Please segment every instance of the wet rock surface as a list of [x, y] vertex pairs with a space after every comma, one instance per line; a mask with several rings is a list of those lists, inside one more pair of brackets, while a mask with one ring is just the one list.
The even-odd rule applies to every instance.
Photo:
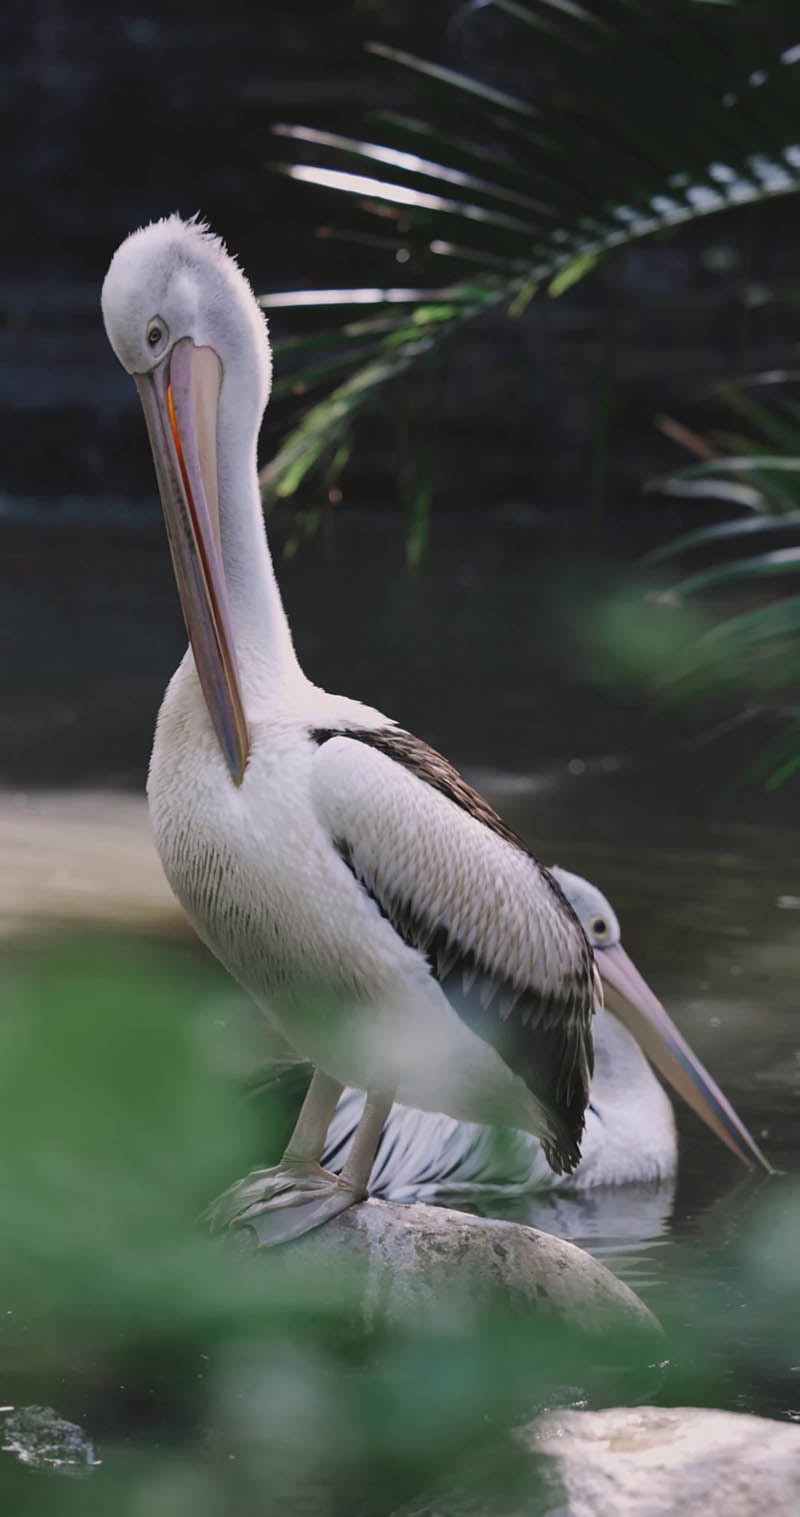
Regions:
[[[533, 1228], [423, 1204], [397, 1205], [370, 1199], [296, 1241], [266, 1255], [275, 1270], [293, 1269], [298, 1258], [311, 1267], [350, 1267], [363, 1278], [355, 1296], [362, 1304], [365, 1327], [435, 1313], [458, 1297], [486, 1307], [498, 1302], [511, 1309], [531, 1310], [593, 1337], [622, 1329], [640, 1334], [657, 1344], [661, 1330], [654, 1316], [632, 1290], [582, 1249]], [[258, 1248], [259, 1242], [258, 1218], [247, 1231]]]
[[5, 1415], [0, 1415], [0, 1451], [17, 1458], [20, 1462], [33, 1470], [64, 1473], [75, 1473], [98, 1463], [92, 1442], [77, 1424], [62, 1417], [50, 1407], [37, 1405], [8, 1409]]
[[554, 1491], [561, 1489], [561, 1504], [554, 1499], [552, 1510], [563, 1517], [671, 1517], [676, 1513], [702, 1513], [706, 1517], [753, 1517], [760, 1513], [788, 1514], [800, 1511], [800, 1427], [746, 1414], [695, 1408], [621, 1407], [595, 1412], [571, 1411], [550, 1413], [518, 1434], [533, 1454], [546, 1456], [552, 1467]]

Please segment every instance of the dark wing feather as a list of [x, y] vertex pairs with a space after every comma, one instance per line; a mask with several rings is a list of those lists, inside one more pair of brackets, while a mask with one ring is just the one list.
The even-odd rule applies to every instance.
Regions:
[[591, 1016], [599, 988], [591, 950], [581, 925], [555, 881], [491, 807], [440, 754], [399, 728], [317, 728], [311, 735], [320, 746], [315, 790], [343, 860], [403, 941], [423, 954], [451, 1005], [474, 1033], [493, 1045], [509, 1067], [524, 1080], [550, 1120], [541, 1141], [556, 1172], [571, 1171], [577, 1163], [593, 1063]]

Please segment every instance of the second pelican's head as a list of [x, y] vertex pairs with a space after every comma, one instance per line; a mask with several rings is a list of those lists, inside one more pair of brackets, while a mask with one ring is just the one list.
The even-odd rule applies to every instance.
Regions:
[[707, 1070], [703, 1066], [622, 947], [619, 922], [608, 900], [594, 884], [557, 866], [549, 869], [576, 913], [592, 946], [603, 987], [606, 1007], [622, 1022], [660, 1073], [732, 1151], [748, 1165], [757, 1165], [771, 1173], [771, 1167], [746, 1127]]
[[[241, 784], [250, 748], [230, 620], [224, 572], [219, 504], [229, 460], [244, 449], [255, 451], [258, 425], [271, 389], [271, 356], [265, 321], [246, 278], [220, 242], [203, 225], [174, 216], [132, 233], [114, 253], [102, 290], [102, 307], [107, 336], [118, 358], [137, 385], [146, 421], [184, 617], [207, 707], [234, 782]], [[218, 437], [224, 429], [227, 457], [218, 453]]]

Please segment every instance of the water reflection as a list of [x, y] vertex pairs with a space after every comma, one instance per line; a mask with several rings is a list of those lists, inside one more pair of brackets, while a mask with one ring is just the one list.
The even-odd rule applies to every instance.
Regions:
[[653, 1249], [669, 1235], [676, 1190], [675, 1177], [654, 1182], [597, 1187], [572, 1194], [554, 1191], [492, 1202], [491, 1213], [532, 1226], [574, 1242], [601, 1258], [636, 1290], [642, 1291], [658, 1282], [660, 1271], [655, 1265]]

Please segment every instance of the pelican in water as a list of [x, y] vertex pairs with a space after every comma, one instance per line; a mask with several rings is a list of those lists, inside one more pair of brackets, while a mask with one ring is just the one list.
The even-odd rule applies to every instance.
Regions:
[[[589, 942], [559, 886], [495, 812], [442, 757], [377, 710], [316, 688], [299, 668], [269, 555], [259, 495], [256, 442], [272, 379], [266, 322], [245, 277], [219, 240], [201, 225], [172, 217], [133, 233], [115, 252], [102, 289], [103, 316], [111, 347], [136, 384], [144, 413], [190, 647], [169, 685], [157, 720], [147, 793], [155, 838], [167, 879], [201, 938], [257, 1002], [292, 1048], [316, 1070], [281, 1163], [238, 1181], [212, 1209], [213, 1226], [257, 1224], [264, 1244], [296, 1237], [365, 1197], [378, 1141], [394, 1100], [478, 1124], [502, 1122], [536, 1135], [553, 1170], [568, 1173], [578, 1165], [592, 1063], [592, 1013], [600, 992]], [[329, 1122], [345, 1085], [366, 1091], [364, 1109], [340, 1175], [320, 1165]]]
[[[549, 870], [577, 915], [594, 950], [606, 1001], [595, 1007], [594, 1032], [595, 1060], [579, 1163], [571, 1173], [554, 1174], [536, 1137], [526, 1132], [497, 1130], [396, 1104], [391, 1111], [379, 1143], [369, 1184], [370, 1194], [398, 1202], [518, 1196], [544, 1190], [572, 1193], [602, 1186], [643, 1185], [669, 1180], [677, 1168], [678, 1144], [672, 1105], [643, 1051], [724, 1143], [745, 1163], [771, 1169], [754, 1140], [701, 1064], [622, 948], [619, 921], [609, 901], [595, 884], [553, 865]], [[343, 1093], [328, 1131], [323, 1162], [334, 1171], [341, 1167], [363, 1106], [363, 1094], [350, 1088]]]

